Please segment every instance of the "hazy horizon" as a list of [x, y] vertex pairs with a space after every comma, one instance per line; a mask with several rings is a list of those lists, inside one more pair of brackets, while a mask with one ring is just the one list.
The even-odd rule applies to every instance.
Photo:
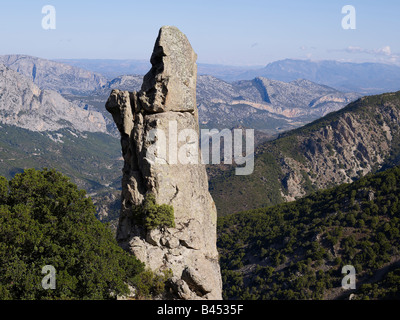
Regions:
[[[247, 65], [243, 64], [222, 64], [199, 61], [197, 61], [197, 65], [208, 66], [225, 67], [240, 68], [255, 69], [259, 68], [263, 68], [270, 64], [281, 61], [289, 60], [296, 61], [300, 61], [315, 62], [315, 63], [328, 61], [341, 63], [364, 64], [368, 63], [371, 64], [380, 64], [396, 66], [400, 66], [400, 65], [392, 62], [386, 61], [347, 61], [331, 59], [316, 59], [286, 58], [282, 57], [282, 58], [278, 60], [270, 61], [264, 64], [251, 64]], [[32, 55], [24, 53], [1, 53], [0, 56], [28, 56], [36, 58], [58, 62], [69, 61], [113, 61], [117, 62], [119, 61], [124, 62], [130, 61], [140, 63], [148, 63], [150, 66], [150, 59], [121, 58], [117, 59], [111, 58], [70, 58], [58, 57], [50, 58], [39, 56]]]

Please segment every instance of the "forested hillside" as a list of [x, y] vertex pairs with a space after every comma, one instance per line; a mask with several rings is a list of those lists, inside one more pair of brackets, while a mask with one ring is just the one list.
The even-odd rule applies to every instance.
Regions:
[[[400, 285], [400, 167], [395, 167], [384, 172], [367, 176], [351, 184], [344, 184], [334, 188], [317, 192], [299, 200], [266, 208], [243, 212], [219, 218], [218, 231], [219, 236], [218, 245], [220, 251], [224, 288], [224, 297], [230, 299], [335, 299], [348, 298], [350, 293], [355, 293], [354, 299], [375, 299], [398, 298]], [[352, 265], [356, 268], [357, 290], [344, 291], [341, 287], [341, 281], [344, 276], [341, 272], [343, 265]]]

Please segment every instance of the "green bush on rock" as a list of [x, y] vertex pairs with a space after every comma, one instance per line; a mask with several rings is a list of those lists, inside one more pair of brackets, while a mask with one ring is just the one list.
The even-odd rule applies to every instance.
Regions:
[[174, 214], [174, 210], [171, 205], [163, 204], [160, 205], [156, 204], [155, 195], [151, 193], [146, 194], [146, 195], [142, 205], [134, 206], [133, 213], [134, 218], [137, 223], [143, 225], [147, 230], [151, 230], [160, 227], [175, 227]]

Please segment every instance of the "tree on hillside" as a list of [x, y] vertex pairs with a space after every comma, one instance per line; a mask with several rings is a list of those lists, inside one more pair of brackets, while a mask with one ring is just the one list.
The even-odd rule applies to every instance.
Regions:
[[[117, 244], [111, 231], [95, 218], [95, 208], [90, 198], [86, 197], [85, 191], [79, 189], [64, 176], [54, 170], [38, 170], [30, 169], [21, 174], [17, 174], [10, 182], [0, 176], [0, 299], [108, 299], [128, 292], [127, 282], [133, 284], [138, 281], [138, 277], [144, 268], [142, 263], [121, 249]], [[55, 268], [56, 289], [43, 289], [42, 280], [48, 274], [42, 274], [42, 268], [49, 265]]]

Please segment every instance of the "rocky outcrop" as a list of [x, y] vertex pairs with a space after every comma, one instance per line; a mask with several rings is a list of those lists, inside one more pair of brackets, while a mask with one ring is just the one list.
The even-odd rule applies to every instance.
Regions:
[[[173, 277], [168, 280], [168, 285], [174, 298], [183, 299], [221, 299], [222, 285], [216, 245], [216, 207], [208, 191], [208, 184], [205, 166], [201, 164], [198, 139], [187, 137], [185, 141], [178, 141], [178, 137], [168, 131], [174, 127], [178, 133], [188, 129], [198, 133], [198, 116], [196, 104], [196, 95], [197, 57], [185, 35], [173, 26], [161, 27], [151, 59], [152, 69], [145, 75], [140, 92], [113, 90], [105, 106], [111, 114], [120, 132], [124, 163], [122, 185], [122, 205], [117, 233], [117, 240], [122, 247], [132, 253], [154, 271], [172, 270]], [[172, 206], [174, 211], [174, 226], [161, 225], [155, 228], [149, 229], [137, 220], [134, 213], [149, 194], [154, 196], [157, 204]], [[183, 164], [174, 160], [173, 152], [181, 149], [182, 145], [191, 145], [186, 151], [193, 161]], [[161, 131], [166, 133], [169, 156], [163, 156], [155, 146]], [[177, 143], [175, 150], [173, 144]]]
[[286, 201], [292, 201], [307, 194], [307, 184], [315, 190], [323, 189], [345, 183], [349, 183], [369, 173], [378, 171], [385, 163], [391, 153], [397, 154], [397, 146], [392, 143], [392, 134], [397, 138], [399, 134], [400, 109], [390, 103], [385, 103], [374, 111], [374, 118], [369, 115], [361, 117], [357, 114], [350, 112], [345, 112], [334, 121], [321, 128], [312, 132], [307, 136], [297, 136], [299, 147], [305, 159], [301, 162], [286, 156], [282, 162], [282, 171], [287, 185], [283, 184], [285, 192], [281, 194]]

